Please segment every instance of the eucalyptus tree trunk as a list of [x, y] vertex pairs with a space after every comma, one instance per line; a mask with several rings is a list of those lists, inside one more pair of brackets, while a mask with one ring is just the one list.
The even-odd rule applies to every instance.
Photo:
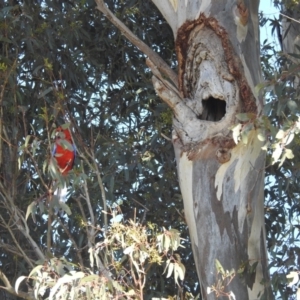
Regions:
[[[261, 80], [259, 48], [258, 1], [182, 0], [167, 1], [153, 0], [173, 30], [178, 58], [178, 79], [179, 95], [166, 87], [160, 79], [154, 76], [153, 81], [157, 92], [174, 110], [174, 124], [173, 142], [176, 156], [179, 180], [184, 203], [186, 219], [189, 227], [195, 262], [201, 286], [203, 299], [216, 299], [218, 295], [228, 299], [259, 299], [264, 293], [266, 300], [272, 297], [267, 286], [268, 281], [267, 260], [265, 241], [264, 212], [263, 203], [264, 171], [265, 157], [255, 131], [249, 134], [247, 145], [240, 143], [236, 145], [232, 138], [231, 127], [237, 122], [236, 113], [252, 113], [260, 116], [263, 102], [255, 92], [255, 87]], [[225, 270], [240, 270], [241, 274], [235, 276], [231, 282], [231, 276], [225, 279], [216, 274], [221, 270], [214, 267], [217, 259]], [[223, 287], [217, 286], [221, 282]]]
[[[178, 78], [153, 54], [149, 48], [130, 33], [127, 27], [113, 16], [101, 0], [96, 0], [98, 7], [122, 32], [126, 37], [148, 55], [147, 63], [153, 73], [153, 82], [158, 95], [170, 106], [174, 113], [173, 125], [174, 129], [172, 139], [175, 150], [180, 186], [184, 202], [186, 220], [188, 224], [196, 267], [200, 282], [203, 299], [231, 299], [248, 300], [259, 299], [263, 294], [265, 299], [272, 299], [268, 279], [263, 200], [264, 196], [264, 174], [265, 156], [255, 130], [248, 132], [248, 143], [235, 143], [230, 128], [237, 122], [236, 115], [242, 113], [250, 113], [255, 116], [260, 116], [263, 102], [255, 91], [255, 86], [261, 82], [259, 47], [258, 0], [233, 1], [229, 0], [152, 0], [172, 28], [175, 40], [178, 59]], [[229, 271], [234, 269], [235, 273], [222, 273], [222, 268]], [[216, 259], [220, 262], [216, 267]]]

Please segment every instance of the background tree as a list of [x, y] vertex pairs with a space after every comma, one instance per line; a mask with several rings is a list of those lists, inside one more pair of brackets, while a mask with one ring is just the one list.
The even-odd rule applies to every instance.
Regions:
[[[297, 30], [299, 33], [299, 24], [297, 20], [299, 12], [299, 6], [297, 1], [274, 1], [274, 5], [281, 12], [276, 16], [261, 16], [261, 25], [268, 24], [277, 41], [273, 43], [267, 40], [262, 41], [261, 56], [264, 76], [267, 87], [265, 112], [271, 123], [269, 135], [275, 141], [274, 149], [293, 150], [293, 159], [284, 161], [280, 167], [272, 165], [272, 156], [267, 157], [266, 170], [265, 201], [266, 224], [270, 266], [272, 273], [272, 284], [277, 296], [286, 299], [294, 299], [296, 294], [297, 272], [294, 283], [287, 284], [286, 274], [299, 270], [298, 223], [299, 191], [298, 157], [299, 145], [298, 136], [294, 136], [299, 113], [298, 95], [299, 93], [298, 76], [299, 57], [297, 53]], [[286, 147], [285, 142], [279, 147], [284, 137], [294, 141]], [[273, 155], [281, 151], [273, 151]], [[280, 127], [278, 136], [275, 135]]]
[[[0, 131], [1, 199], [1, 272], [2, 288], [14, 294], [14, 282], [22, 275], [27, 276], [37, 263], [44, 268], [34, 271], [44, 273], [48, 282], [37, 286], [38, 280], [23, 282], [19, 288], [22, 298], [34, 299], [30, 291], [44, 291], [44, 299], [49, 296], [51, 284], [73, 271], [93, 283], [100, 271], [105, 282], [98, 282], [98, 287], [107, 287], [107, 281], [124, 285], [109, 292], [129, 297], [166, 297], [174, 294], [174, 279], [162, 275], [166, 265], [148, 269], [152, 265], [147, 258], [146, 285], [142, 287], [143, 295], [137, 293], [142, 289], [134, 280], [136, 273], [130, 275], [130, 249], [123, 251], [119, 244], [115, 244], [113, 260], [106, 252], [104, 241], [116, 242], [105, 230], [113, 228], [126, 236], [122, 229], [109, 223], [111, 216], [118, 216], [148, 225], [147, 238], [140, 243], [151, 246], [150, 238], [160, 237], [160, 230], [152, 224], [156, 223], [168, 229], [177, 228], [188, 239], [175, 167], [172, 145], [168, 138], [171, 134], [172, 111], [155, 96], [151, 81], [152, 74], [144, 65], [145, 56], [129, 42], [96, 10], [94, 1], [6, 1], [1, 4], [1, 106]], [[247, 112], [236, 116], [243, 121], [235, 137], [242, 131], [241, 140], [249, 146], [256, 138], [246, 131], [262, 126], [254, 118], [261, 108], [259, 100], [254, 106], [255, 85], [261, 81], [258, 70], [259, 56], [257, 6], [256, 1], [234, 4], [231, 11], [228, 4], [223, 11], [212, 2], [210, 18], [196, 16], [194, 6], [186, 16], [180, 3], [170, 2], [159, 8], [173, 30], [150, 1], [134, 1], [129, 4], [121, 1], [105, 1], [109, 8], [138, 37], [160, 54], [162, 62], [151, 49], [148, 63], [152, 70], [157, 90], [168, 104], [177, 99], [198, 126], [204, 126], [207, 136], [189, 132], [192, 138], [185, 140], [181, 133], [177, 134], [185, 144], [184, 150], [194, 162], [184, 162], [185, 154], [179, 160], [179, 175], [181, 166], [192, 165], [200, 171], [207, 166], [211, 173], [210, 184], [201, 181], [210, 191], [210, 201], [198, 203], [207, 207], [212, 203], [219, 217], [214, 236], [221, 232], [222, 239], [238, 232], [238, 218], [245, 209], [244, 205], [234, 207], [235, 198], [226, 201], [231, 185], [218, 185], [220, 201], [214, 195], [214, 174], [222, 163], [225, 175], [227, 159], [242, 161], [238, 149], [252, 149], [241, 145], [235, 148], [228, 125], [238, 122], [234, 118], [236, 113]], [[271, 166], [271, 155], [267, 162], [266, 207], [268, 238], [272, 266], [277, 268], [272, 277], [273, 289], [280, 291], [283, 298], [293, 293], [293, 287], [287, 287], [285, 275], [292, 269], [299, 270], [296, 222], [298, 194], [297, 162], [286, 161], [279, 169]], [[240, 278], [244, 278], [247, 285], [254, 283], [252, 290], [255, 298], [262, 288], [256, 267], [266, 268], [266, 259], [257, 260], [260, 255], [251, 256], [243, 250], [234, 261], [224, 261], [225, 247], [231, 244], [209, 236], [209, 242], [217, 243], [217, 253], [205, 260], [196, 249], [195, 244], [210, 246], [208, 242], [197, 242], [193, 233], [192, 243], [196, 257], [197, 273], [201, 273], [200, 264], [207, 264], [210, 270], [201, 275], [203, 295], [212, 284], [228, 284], [225, 290], [215, 287], [218, 292], [248, 294]], [[269, 131], [269, 139], [276, 144], [276, 128], [281, 127], [286, 132], [296, 124], [297, 107], [288, 105], [289, 100], [297, 101], [297, 91], [286, 79], [294, 80], [297, 60], [290, 61], [286, 75], [277, 79], [272, 76], [287, 64], [281, 55], [274, 66], [272, 58], [273, 45], [263, 43], [262, 59], [265, 82], [273, 88], [267, 95], [269, 123], [265, 117], [263, 129]], [[47, 172], [51, 156], [51, 137], [55, 126], [70, 122], [78, 153], [74, 171], [68, 178], [71, 188], [68, 204], [72, 214], [59, 217], [52, 212], [54, 206], [64, 206], [56, 202], [51, 190], [53, 178], [60, 179], [59, 174]], [[228, 97], [225, 109], [218, 91], [206, 99], [196, 87], [199, 79], [197, 72], [204, 72], [202, 66], [217, 76], [222, 75], [218, 85], [237, 97]], [[182, 290], [176, 290], [180, 296], [189, 299], [199, 291], [189, 243], [184, 241], [186, 248], [179, 251], [187, 271]], [[187, 51], [189, 27], [181, 27], [188, 15], [201, 21], [190, 24], [201, 41], [208, 34], [210, 38], [205, 49], [200, 46], [195, 53]], [[260, 160], [245, 168], [249, 183], [258, 184], [257, 193], [262, 191], [263, 155], [256, 153]], [[210, 124], [224, 124], [213, 129], [222, 131], [227, 148], [216, 137], [207, 145], [211, 158], [193, 157], [204, 139], [213, 134]], [[197, 236], [208, 240], [202, 225], [200, 231], [186, 205], [185, 211], [190, 228], [196, 228]], [[178, 254], [166, 252], [166, 258], [173, 266], [181, 264]], [[128, 224], [128, 232], [143, 237], [143, 230]], [[186, 115], [173, 106], [179, 120], [177, 131]], [[211, 48], [227, 50], [217, 60]], [[235, 272], [223, 279], [222, 269], [235, 268]], [[247, 234], [241, 236], [239, 246], [248, 244]], [[176, 232], [164, 231], [171, 237], [169, 241], [176, 241]], [[176, 75], [168, 66], [178, 70], [179, 84], [175, 81]], [[256, 228], [263, 228], [263, 215], [259, 222], [255, 222]], [[292, 145], [294, 153], [297, 157], [297, 137]], [[247, 219], [244, 224], [253, 224], [247, 210]], [[213, 216], [210, 211], [198, 210], [206, 213], [208, 220]], [[206, 86], [212, 90], [218, 86], [215, 82]], [[184, 191], [184, 183], [180, 180], [184, 198], [189, 200]], [[181, 31], [181, 37], [174, 46], [174, 39]], [[251, 102], [238, 102], [238, 95]], [[222, 263], [215, 270], [215, 257]], [[59, 288], [72, 289], [70, 282]], [[218, 107], [216, 113], [208, 103], [212, 103]], [[171, 99], [163, 94], [171, 89]], [[205, 101], [198, 103], [194, 101], [198, 96]], [[247, 191], [237, 187], [237, 194]], [[126, 243], [136, 244], [131, 240], [126, 238]], [[107, 258], [110, 273], [106, 273]], [[244, 75], [245, 65], [250, 71]], [[90, 264], [93, 258], [95, 262], [91, 269]], [[179, 54], [177, 63], [175, 48]], [[270, 22], [262, 17], [261, 22]], [[109, 214], [102, 214], [104, 208]], [[249, 198], [256, 199], [255, 193]]]

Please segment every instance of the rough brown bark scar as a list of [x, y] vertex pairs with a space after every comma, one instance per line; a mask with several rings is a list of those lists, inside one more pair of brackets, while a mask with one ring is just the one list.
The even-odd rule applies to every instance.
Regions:
[[249, 16], [249, 12], [247, 8], [243, 2], [241, 0], [241, 2], [237, 4], [237, 8], [239, 15], [239, 19], [242, 25], [245, 26], [248, 22]]
[[200, 14], [199, 19], [191, 21], [186, 21], [179, 29], [175, 45], [178, 59], [178, 70], [179, 90], [183, 93], [184, 97], [188, 97], [183, 87], [184, 85], [184, 77], [186, 65], [186, 56], [188, 48], [188, 42], [191, 33], [193, 29], [197, 26], [205, 26], [210, 29], [214, 31], [221, 40], [225, 55], [225, 59], [230, 73], [237, 82], [240, 90], [240, 94], [242, 102], [242, 112], [246, 112], [257, 113], [257, 109], [256, 100], [246, 80], [240, 59], [235, 54], [228, 35], [226, 31], [223, 27], [219, 25], [218, 21], [212, 17], [205, 17], [204, 14]]
[[[218, 160], [218, 157], [217, 152], [219, 151], [223, 152], [223, 155], [221, 155], [219, 163], [223, 163], [227, 162], [230, 158], [230, 150], [236, 146], [236, 145], [232, 138], [230, 137], [217, 136], [210, 139], [205, 139], [207, 140], [197, 143], [191, 143], [187, 145], [182, 147], [182, 151], [187, 153], [187, 155], [188, 159], [194, 161], [198, 159], [204, 159], [210, 157], [214, 157], [216, 156]], [[228, 160], [226, 161], [225, 161], [227, 158]], [[212, 150], [214, 149], [215, 151]], [[227, 154], [224, 153], [226, 152]], [[228, 158], [229, 154], [229, 159]]]

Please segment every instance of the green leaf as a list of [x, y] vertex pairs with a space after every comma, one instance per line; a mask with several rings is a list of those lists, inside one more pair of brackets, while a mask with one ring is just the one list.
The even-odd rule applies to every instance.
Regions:
[[262, 88], [263, 89], [266, 85], [267, 84], [263, 82], [261, 83], [260, 83], [256, 85], [254, 91], [255, 89], [255, 94], [258, 95], [259, 95], [259, 94]]
[[18, 293], [18, 290], [20, 285], [23, 280], [27, 278], [26, 276], [21, 276], [16, 280], [15, 287], [16, 293]]
[[220, 261], [216, 259], [215, 262], [215, 267], [217, 271], [218, 274], [224, 275], [225, 273], [225, 272], [220, 262], [218, 262]]
[[65, 149], [67, 149], [71, 151], [74, 151], [74, 146], [68, 141], [64, 139], [61, 139], [60, 142], [61, 146]]
[[275, 150], [274, 150], [272, 155], [273, 161], [272, 165], [273, 164], [276, 163], [276, 161], [277, 163], [281, 155], [283, 150], [281, 146], [279, 145], [281, 144], [275, 144], [274, 147], [275, 145]]
[[99, 257], [96, 251], [94, 254], [94, 257], [96, 261], [96, 265], [99, 270], [101, 266], [101, 262]]
[[164, 236], [163, 249], [166, 251], [168, 251], [170, 247], [171, 243], [171, 238], [166, 234], [164, 234]]
[[289, 144], [293, 141], [295, 135], [294, 133], [290, 133], [286, 135], [282, 140], [282, 142], [285, 146]]
[[168, 258], [166, 261], [166, 266], [163, 273], [164, 275], [166, 271], [167, 270], [169, 265], [171, 262], [170, 258], [169, 260]]
[[127, 255], [132, 255], [133, 251], [134, 251], [135, 245], [132, 245], [123, 250], [123, 253]]
[[266, 139], [265, 132], [262, 130], [258, 130], [257, 137], [259, 141], [264, 142]]
[[25, 219], [27, 220], [30, 214], [32, 214], [35, 209], [36, 205], [36, 202], [35, 201], [31, 203], [27, 208]]
[[33, 274], [36, 274], [41, 277], [41, 273], [40, 270], [43, 269], [44, 266], [43, 265], [39, 265], [37, 266], [29, 273], [28, 277], [31, 278]]
[[25, 147], [28, 147], [29, 142], [31, 137], [31, 135], [27, 135], [25, 139]]
[[248, 134], [249, 136], [248, 132], [242, 131], [241, 135], [241, 139], [243, 144], [246, 145], [248, 144]]
[[86, 288], [86, 292], [87, 300], [91, 300], [92, 298], [92, 294], [89, 286], [88, 285], [84, 288]]
[[299, 275], [297, 271], [292, 271], [287, 275], [286, 276], [286, 277], [289, 281], [288, 287], [291, 287], [296, 284], [299, 280]]
[[44, 160], [42, 168], [43, 174], [46, 174], [46, 169], [48, 165], [48, 160]]
[[172, 274], [173, 273], [175, 264], [173, 263], [169, 263], [168, 268], [168, 274], [167, 272], [166, 278], [169, 278]]
[[182, 263], [178, 263], [178, 268], [177, 268], [179, 275], [180, 280], [184, 280], [186, 270], [184, 265]]
[[38, 95], [38, 99], [45, 97], [46, 95], [53, 91], [53, 87], [52, 86], [48, 88], [42, 92]]
[[298, 112], [298, 108], [297, 103], [293, 100], [288, 100], [287, 105], [291, 112], [294, 113]]
[[240, 121], [245, 122], [249, 120], [249, 115], [246, 113], [238, 113], [240, 114], [236, 114], [236, 118]]
[[18, 170], [20, 170], [22, 166], [22, 158], [20, 157], [18, 157]]
[[179, 263], [175, 263], [174, 266], [174, 276], [175, 282], [178, 286], [179, 285], [178, 281], [178, 277], [181, 281], [182, 280], [184, 279], [185, 271], [185, 266], [184, 268], [183, 264]]
[[89, 255], [90, 265], [92, 269], [94, 266], [94, 252], [93, 248], [89, 248], [88, 253], [89, 251]]
[[240, 135], [241, 134], [242, 124], [239, 124], [232, 129], [233, 135], [233, 139], [236, 144], [238, 144]]
[[4, 37], [5, 36], [0, 36], [0, 41], [3, 42], [9, 43], [13, 43], [12, 40], [9, 39]]
[[140, 251], [139, 260], [141, 264], [143, 264], [147, 261], [146, 260], [149, 256], [149, 254], [148, 253], [144, 251]]
[[83, 285], [90, 282], [97, 281], [99, 280], [99, 275], [93, 274], [91, 275], [89, 275], [84, 277], [80, 280], [79, 285]]
[[60, 201], [59, 202], [59, 207], [64, 211], [70, 216], [72, 213], [69, 206], [64, 202]]
[[286, 132], [281, 129], [280, 129], [277, 133], [275, 137], [277, 137], [275, 138], [281, 141], [286, 135]]
[[[136, 296], [136, 294], [134, 290], [132, 289], [130, 289], [127, 293], [126, 291], [126, 295], [131, 297], [134, 296]], [[137, 297], [133, 297], [135, 298]]]
[[288, 159], [293, 159], [294, 157], [293, 151], [290, 149], [285, 149], [285, 154]]

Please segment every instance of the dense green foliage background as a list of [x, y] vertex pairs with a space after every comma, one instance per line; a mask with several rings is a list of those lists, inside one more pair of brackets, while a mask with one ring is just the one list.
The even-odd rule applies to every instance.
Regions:
[[[150, 71], [145, 68], [145, 57], [118, 32], [95, 7], [94, 1], [4, 1], [0, 6], [1, 54], [0, 58], [1, 76], [1, 186], [0, 208], [3, 221], [10, 225], [12, 211], [7, 208], [13, 204], [25, 214], [28, 206], [36, 200], [38, 209], [35, 222], [29, 216], [28, 225], [31, 234], [43, 252], [47, 252], [48, 212], [45, 197], [51, 186], [52, 179], [45, 167], [50, 160], [53, 126], [70, 122], [78, 152], [73, 173], [70, 179], [73, 183], [71, 197], [68, 203], [73, 215], [63, 217], [62, 221], [81, 250], [84, 264], [90, 266], [83, 216], [77, 201], [82, 203], [83, 210], [88, 216], [88, 207], [80, 197], [83, 192], [79, 183], [84, 173], [88, 178], [88, 190], [97, 224], [104, 228], [103, 202], [96, 174], [100, 172], [105, 188], [107, 204], [110, 208], [117, 202], [123, 201], [121, 208], [125, 220], [133, 218], [135, 213], [139, 222], [154, 222], [160, 226], [178, 228], [186, 238], [187, 230], [182, 214], [182, 203], [176, 176], [174, 156], [171, 142], [160, 135], [170, 136], [172, 117], [166, 106], [157, 98], [152, 87]], [[107, 3], [135, 34], [151, 46], [170, 64], [176, 64], [171, 30], [151, 3], [147, 1], [108, 1]], [[1, 269], [12, 283], [21, 275], [28, 275], [30, 268], [18, 252], [9, 231], [1, 229]], [[77, 251], [70, 243], [66, 232], [57, 222], [51, 227], [52, 245], [51, 254], [78, 263]], [[167, 284], [162, 267], [149, 274], [148, 286], [149, 296], [172, 293], [175, 286], [173, 279]], [[11, 224], [18, 242], [32, 260], [37, 259], [26, 240], [16, 229], [15, 224]], [[192, 266], [186, 278], [187, 286], [194, 287], [196, 279]], [[187, 247], [181, 254], [185, 263], [192, 264], [191, 248]], [[103, 232], [99, 231], [94, 242], [103, 241]], [[25, 140], [28, 135], [32, 136], [24, 148]]]
[[[27, 222], [30, 235], [46, 256], [64, 257], [71, 262], [89, 267], [88, 241], [86, 234], [86, 223], [105, 228], [103, 209], [105, 199], [108, 206], [108, 221], [115, 210], [121, 212], [125, 221], [133, 218], [142, 224], [157, 223], [159, 228], [176, 228], [186, 240], [179, 254], [187, 270], [182, 290], [178, 290], [173, 278], [165, 278], [163, 265], [149, 270], [145, 290], [145, 298], [174, 296], [178, 293], [183, 296], [185, 292], [199, 293], [183, 210], [182, 202], [177, 180], [173, 150], [170, 140], [172, 119], [171, 113], [155, 94], [151, 82], [151, 73], [145, 66], [145, 57], [121, 35], [96, 8], [93, 0], [14, 1], [6, 0], [0, 3], [0, 214], [0, 269], [13, 284], [20, 275], [27, 275], [32, 269], [20, 251], [19, 245], [33, 263], [38, 259], [31, 243], [24, 237], [15, 218], [16, 211], [25, 216], [28, 206], [32, 204], [32, 213]], [[272, 277], [272, 283], [283, 299], [288, 299], [294, 292], [292, 288], [286, 286], [286, 274], [291, 270], [300, 270], [299, 225], [299, 138], [295, 137], [292, 145], [295, 156], [294, 161], [286, 161], [280, 169], [269, 160], [266, 170], [266, 220]], [[269, 126], [271, 141], [276, 133], [276, 128], [287, 126], [299, 115], [299, 88], [293, 83], [298, 74], [297, 64], [300, 56], [293, 56], [294, 60], [276, 51], [272, 43], [264, 41], [262, 47], [262, 65], [266, 82], [271, 87], [266, 95], [267, 102], [266, 113], [273, 127]], [[139, 1], [107, 0], [110, 9], [142, 40], [152, 47], [168, 64], [176, 69], [176, 61], [172, 31], [151, 1]], [[74, 170], [67, 179], [71, 182], [71, 195], [68, 204], [72, 212], [70, 216], [64, 215], [49, 222], [49, 199], [53, 179], [47, 169], [51, 156], [52, 135], [54, 127], [69, 122], [78, 152]], [[261, 23], [275, 27], [281, 20], [271, 20], [261, 15]], [[89, 195], [96, 220], [91, 220], [89, 208], [84, 199]], [[92, 247], [104, 240], [103, 230], [98, 230]], [[104, 199], [97, 175], [101, 176], [105, 189]], [[20, 288], [25, 291], [30, 288], [29, 283]], [[51, 250], [46, 247], [51, 236]], [[282, 11], [282, 2], [275, 1]], [[289, 13], [294, 13], [297, 6], [293, 6]], [[287, 75], [281, 78], [284, 70]]]

